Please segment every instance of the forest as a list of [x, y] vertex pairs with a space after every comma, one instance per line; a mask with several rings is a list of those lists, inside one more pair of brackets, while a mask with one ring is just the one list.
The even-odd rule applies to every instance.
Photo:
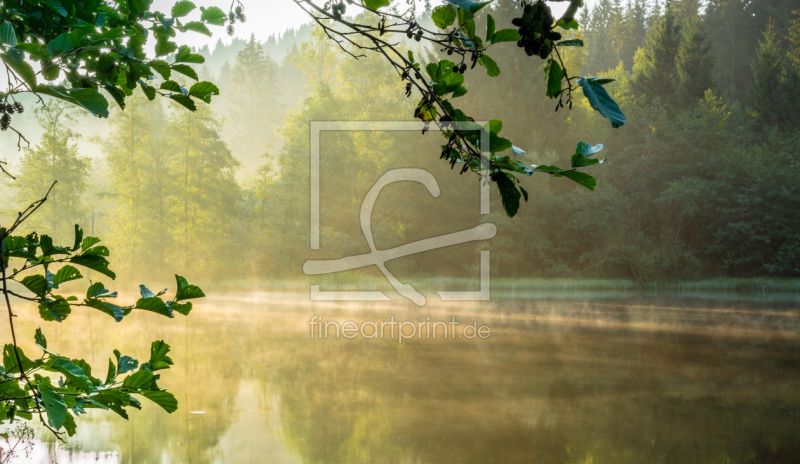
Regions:
[[[477, 221], [494, 222], [500, 231], [492, 241], [473, 246], [491, 248], [493, 273], [509, 277], [621, 278], [642, 281], [679, 281], [718, 277], [800, 277], [800, 114], [800, 2], [784, 0], [738, 1], [731, 0], [651, 2], [643, 0], [599, 0], [580, 10], [581, 29], [564, 37], [584, 39], [586, 47], [571, 47], [563, 59], [582, 75], [602, 75], [617, 79], [607, 87], [629, 117], [624, 130], [614, 130], [581, 98], [572, 109], [553, 112], [555, 103], [544, 95], [543, 62], [522, 57], [510, 46], [492, 54], [502, 70], [490, 86], [485, 72], [467, 73], [474, 89], [461, 100], [475, 119], [504, 119], [504, 131], [528, 152], [518, 158], [528, 164], [557, 164], [569, 158], [576, 140], [605, 144], [606, 164], [589, 169], [599, 182], [595, 192], [539, 172], [521, 181], [531, 196], [514, 219], [505, 216], [495, 193], [490, 216], [477, 215], [477, 180], [459, 175], [434, 156], [438, 152], [436, 136], [393, 132], [336, 132], [322, 137], [322, 198], [337, 201], [322, 213], [323, 253], [332, 258], [365, 251], [357, 220], [361, 200], [374, 181], [374, 173], [397, 167], [421, 166], [435, 173], [444, 193], [438, 200], [411, 186], [387, 192], [373, 218], [377, 246], [385, 248], [474, 226]], [[56, 178], [59, 182], [43, 215], [26, 226], [69, 241], [76, 222], [103, 238], [116, 257], [118, 273], [126, 279], [166, 274], [175, 267], [208, 280], [263, 278], [289, 280], [302, 278], [301, 264], [308, 256], [309, 123], [317, 120], [412, 121], [416, 99], [408, 98], [380, 55], [353, 60], [311, 25], [260, 42], [254, 37], [192, 51], [207, 58], [198, 75], [219, 85], [220, 97], [188, 114], [175, 102], [152, 104], [141, 94], [133, 94], [124, 111], [114, 110], [105, 125], [63, 104], [51, 103], [21, 115], [32, 133], [42, 134], [18, 153], [9, 133], [2, 156], [19, 175], [17, 181], [2, 180], [2, 213], [7, 217], [31, 202]], [[394, 268], [426, 275], [472, 276], [478, 258], [462, 247], [405, 259]], [[445, 59], [444, 53], [400, 36], [397, 40], [424, 61]], [[498, 2], [488, 7], [498, 24], [509, 25], [514, 15], [514, 2]]]

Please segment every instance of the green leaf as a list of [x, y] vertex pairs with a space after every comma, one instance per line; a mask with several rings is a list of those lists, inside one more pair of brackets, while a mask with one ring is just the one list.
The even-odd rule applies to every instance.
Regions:
[[[20, 372], [14, 350], [16, 350], [12, 344], [5, 344], [3, 351], [3, 367], [7, 373], [11, 373], [16, 370], [18, 373]], [[16, 352], [19, 356], [22, 366], [22, 370], [26, 371], [38, 364], [30, 360], [24, 353], [21, 348], [17, 347]]]
[[194, 84], [190, 87], [188, 95], [198, 97], [215, 95], [215, 96], [220, 94], [219, 88], [211, 82], [203, 81]]
[[197, 21], [193, 21], [187, 23], [183, 25], [183, 29], [200, 33], [210, 37], [212, 36], [212, 33], [204, 23]]
[[155, 88], [140, 82], [140, 87], [150, 102], [154, 100], [156, 96], [156, 92]]
[[59, 285], [65, 282], [80, 279], [83, 277], [79, 271], [79, 270], [74, 267], [69, 265], [65, 265], [55, 273], [52, 283], [53, 288], [58, 288]]
[[496, 31], [496, 26], [495, 21], [491, 14], [487, 14], [487, 33], [485, 39], [488, 44], [492, 39], [492, 38]]
[[196, 111], [196, 106], [193, 100], [188, 96], [175, 94], [168, 97], [170, 98], [188, 109], [192, 111]]
[[105, 381], [105, 385], [109, 385], [113, 383], [115, 379], [117, 374], [116, 367], [112, 360], [110, 358], [108, 367], [107, 374]]
[[579, 141], [577, 145], [576, 150], [576, 154], [581, 154], [588, 157], [604, 149], [604, 145], [600, 144], [593, 146], [583, 141]]
[[0, 41], [5, 44], [14, 47], [18, 45], [18, 42], [16, 34], [12, 24], [6, 20], [0, 27]]
[[151, 343], [150, 357], [149, 361], [144, 365], [142, 367], [151, 371], [155, 371], [163, 369], [167, 369], [174, 363], [169, 356], [167, 356], [170, 350], [170, 346], [163, 341], [158, 340]]
[[44, 60], [49, 60], [52, 58], [50, 54], [42, 44], [36, 43], [19, 43], [15, 47], [26, 52], [33, 56], [40, 58]]
[[[113, 317], [116, 322], [120, 322], [123, 318], [126, 313], [127, 308], [123, 308], [119, 306], [94, 298], [84, 300], [84, 304], [95, 309], [97, 309]], [[112, 295], [116, 296], [116, 291]]]
[[26, 287], [30, 291], [36, 295], [40, 297], [44, 296], [48, 289], [48, 284], [47, 280], [44, 276], [36, 274], [37, 275], [31, 275], [24, 277], [21, 281], [22, 285]]
[[171, 76], [171, 69], [169, 65], [166, 61], [160, 60], [154, 60], [149, 62], [149, 64], [153, 70], [159, 73], [164, 80], [169, 80]]
[[362, 5], [369, 9], [376, 10], [379, 8], [389, 6], [392, 0], [362, 0]]
[[519, 33], [516, 29], [503, 29], [494, 33], [491, 39], [491, 43], [511, 42], [515, 42], [520, 41], [521, 37]]
[[123, 387], [135, 390], [156, 390], [157, 388], [155, 375], [151, 372], [144, 369], [140, 369], [135, 373], [125, 378], [123, 382]]
[[580, 78], [579, 83], [582, 87], [584, 95], [589, 101], [592, 107], [610, 121], [613, 128], [618, 128], [626, 123], [626, 118], [616, 102], [611, 97], [601, 84], [594, 78]]
[[483, 55], [478, 59], [478, 63], [486, 69], [487, 73], [490, 77], [495, 77], [499, 75], [501, 71], [495, 61], [487, 55]]
[[54, 57], [61, 56], [65, 52], [70, 51], [73, 47], [69, 37], [69, 33], [63, 33], [53, 39], [47, 44], [46, 49], [49, 54]]
[[82, 369], [70, 360], [62, 357], [52, 359], [46, 363], [43, 367], [46, 370], [63, 374], [69, 383], [71, 382], [87, 393], [91, 393], [93, 389], [91, 381]]
[[65, 429], [70, 437], [75, 435], [77, 428], [77, 426], [73, 417], [68, 411], [63, 425]]
[[87, 290], [86, 298], [103, 298], [107, 297], [112, 298], [117, 298], [117, 292], [112, 293], [104, 287], [104, 284], [100, 282], [94, 282]]
[[37, 328], [35, 334], [35, 342], [38, 346], [44, 350], [48, 349], [47, 348], [47, 341], [40, 328]]
[[196, 81], [198, 80], [198, 76], [195, 70], [191, 66], [182, 64], [175, 64], [171, 66], [172, 70], [191, 78]]
[[515, 184], [514, 178], [508, 174], [503, 172], [498, 172], [493, 175], [492, 178], [497, 184], [501, 197], [504, 210], [508, 217], [514, 217], [518, 211], [521, 195]]
[[457, 16], [456, 12], [448, 5], [441, 5], [433, 9], [431, 17], [435, 24], [439, 29], [445, 29], [453, 24]]
[[213, 6], [207, 8], [202, 12], [201, 17], [201, 21], [207, 22], [209, 24], [220, 26], [224, 25], [225, 20], [228, 16], [218, 7]]
[[187, 280], [183, 276], [175, 275], [177, 283], [177, 290], [176, 294], [175, 301], [181, 301], [185, 300], [198, 298], [202, 298], [206, 296], [200, 288], [194, 285], [189, 284]]
[[178, 49], [178, 45], [176, 43], [169, 40], [168, 36], [162, 35], [157, 41], [155, 47], [155, 53], [157, 57], [168, 55], [174, 52]]
[[74, 244], [72, 250], [72, 251], [76, 251], [78, 249], [82, 242], [84, 233], [81, 227], [77, 224], [75, 224], [75, 237]]
[[185, 16], [196, 8], [195, 4], [188, 0], [183, 0], [176, 3], [172, 8], [171, 13], [173, 18], [176, 18]]
[[167, 90], [181, 94], [182, 94], [181, 86], [177, 82], [170, 80], [168, 80], [160, 84], [160, 89], [165, 90]]
[[166, 391], [154, 391], [146, 390], [139, 393], [144, 396], [156, 404], [160, 406], [169, 413], [175, 412], [178, 407], [178, 402], [174, 395]]
[[46, 1], [44, 3], [55, 11], [63, 17], [67, 17], [68, 16], [68, 12], [67, 11], [61, 3], [53, 1]]
[[55, 296], [53, 300], [45, 299], [42, 304], [38, 305], [40, 316], [44, 321], [54, 321], [61, 322], [68, 317], [71, 312], [71, 307], [67, 301], [67, 300], [59, 296]]
[[139, 364], [138, 360], [129, 356], [122, 355], [118, 359], [118, 374], [123, 374], [127, 372], [131, 371], [137, 368]]
[[0, 59], [22, 79], [32, 89], [36, 89], [37, 85], [36, 76], [35, 72], [29, 63], [26, 61], [17, 62], [9, 55], [5, 53], [0, 53]]
[[595, 188], [597, 183], [595, 178], [588, 174], [583, 172], [575, 171], [562, 171], [554, 174], [554, 177], [565, 177], [569, 178], [579, 184], [593, 191]]
[[546, 95], [550, 98], [555, 98], [561, 94], [562, 86], [562, 81], [565, 74], [558, 61], [551, 58], [544, 69], [546, 80]]
[[76, 105], [82, 107], [96, 116], [104, 117], [108, 117], [108, 102], [100, 93], [95, 90], [87, 88], [79, 89], [74, 88], [68, 89], [60, 86], [50, 85], [40, 85], [36, 87], [36, 93], [52, 96]]
[[63, 426], [66, 420], [67, 412], [67, 408], [63, 398], [50, 384], [45, 383], [41, 383], [37, 385], [41, 398], [42, 402], [47, 413], [48, 421], [49, 424], [53, 429], [58, 430]]
[[584, 43], [583, 40], [579, 39], [573, 39], [569, 40], [565, 40], [557, 43], [556, 45], [559, 46], [573, 46], [584, 47]]
[[167, 302], [167, 306], [173, 310], [187, 317], [192, 308], [192, 302], [183, 303], [171, 302]]
[[140, 309], [150, 311], [170, 318], [174, 317], [170, 309], [161, 298], [157, 297], [151, 297], [147, 298], [140, 298], [137, 302], [135, 306], [136, 309]]
[[205, 62], [205, 58], [203, 56], [196, 54], [192, 54], [190, 48], [184, 45], [179, 48], [177, 55], [176, 53], [175, 62], [181, 62], [196, 63], [201, 64]]
[[114, 279], [116, 278], [116, 274], [112, 271], [108, 269], [109, 262], [103, 256], [89, 255], [72, 256], [69, 261], [74, 264], [80, 265], [100, 273]]
[[565, 22], [563, 19], [559, 19], [556, 24], [556, 26], [560, 27], [563, 29], [568, 30], [572, 29], [577, 30], [579, 29], [579, 25], [578, 21], [573, 18], [569, 22]]

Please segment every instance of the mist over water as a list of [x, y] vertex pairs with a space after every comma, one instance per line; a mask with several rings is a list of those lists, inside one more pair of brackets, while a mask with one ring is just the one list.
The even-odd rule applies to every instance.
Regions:
[[[160, 338], [172, 344], [174, 365], [159, 382], [176, 394], [180, 408], [172, 416], [153, 406], [132, 413], [128, 422], [110, 412], [96, 411], [81, 418], [83, 425], [54, 462], [92, 462], [101, 455], [109, 462], [138, 463], [181, 462], [293, 463], [338, 462], [583, 462], [606, 463], [677, 462], [776, 462], [784, 456], [797, 457], [796, 427], [800, 380], [800, 314], [795, 297], [730, 302], [730, 295], [622, 294], [598, 292], [584, 295], [555, 294], [521, 297], [499, 295], [489, 304], [431, 302], [424, 309], [396, 303], [345, 303], [311, 304], [303, 294], [230, 293], [214, 295], [196, 306], [190, 317], [166, 321], [142, 312], [119, 324], [99, 312], [79, 311], [70, 316], [70, 324], [43, 323], [31, 317], [32, 311], [20, 311], [19, 333], [31, 333], [40, 325], [48, 335], [50, 347], [103, 367], [114, 346], [133, 357], [147, 357], [140, 349]], [[487, 339], [397, 339], [310, 339], [309, 320], [316, 314], [328, 321], [417, 321], [450, 319], [492, 327]], [[26, 340], [21, 347], [33, 352], [33, 343]]]

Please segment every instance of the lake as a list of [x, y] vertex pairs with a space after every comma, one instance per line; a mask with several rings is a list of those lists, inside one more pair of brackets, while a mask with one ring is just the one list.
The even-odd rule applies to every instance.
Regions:
[[[191, 463], [637, 463], [800, 463], [800, 304], [796, 295], [654, 294], [585, 292], [494, 295], [490, 303], [443, 303], [431, 298], [423, 309], [397, 301], [382, 303], [311, 303], [306, 295], [231, 292], [198, 302], [190, 316], [170, 319], [138, 312], [119, 324], [93, 309], [76, 311], [63, 325], [36, 320], [33, 307], [19, 307], [18, 335], [27, 354], [36, 354], [32, 340], [35, 327], [42, 327], [52, 350], [87, 359], [102, 374], [114, 348], [141, 360], [149, 356], [149, 342], [161, 338], [172, 346], [173, 369], [163, 372], [160, 385], [171, 390], [179, 399], [179, 410], [170, 415], [145, 399], [143, 411], [133, 411], [129, 421], [97, 409], [79, 419], [78, 434], [57, 447], [36, 446], [30, 459], [16, 462]], [[391, 319], [413, 322], [417, 335], [402, 341], [388, 337], [364, 338]], [[336, 322], [343, 331], [346, 320], [367, 328], [353, 339], [337, 338], [332, 323], [327, 339], [318, 337], [326, 322]], [[482, 335], [468, 338], [473, 322]], [[313, 316], [321, 316], [324, 325], [310, 324]], [[460, 325], [433, 324], [455, 319]]]

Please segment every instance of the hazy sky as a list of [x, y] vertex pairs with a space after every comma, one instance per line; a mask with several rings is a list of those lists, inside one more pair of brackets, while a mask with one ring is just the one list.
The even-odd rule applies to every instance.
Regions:
[[[243, 0], [247, 22], [243, 24], [235, 24], [235, 37], [246, 38], [254, 34], [259, 41], [264, 41], [271, 35], [282, 33], [289, 29], [296, 29], [303, 24], [310, 21], [307, 16], [292, 0]], [[224, 42], [230, 42], [230, 38], [222, 27], [210, 27], [214, 36], [210, 38], [196, 33], [187, 33], [181, 37], [179, 43], [200, 47], [206, 44], [212, 46], [219, 38]], [[230, 6], [230, 0], [192, 0], [198, 6], [218, 6], [227, 12]], [[176, 0], [154, 0], [152, 9], [169, 12]], [[567, 2], [551, 3], [554, 13], [558, 14], [566, 8]], [[199, 10], [195, 10], [188, 18], [192, 19], [199, 17]], [[444, 3], [440, 0], [432, 0], [433, 5]], [[595, 0], [584, 0], [589, 4]]]

